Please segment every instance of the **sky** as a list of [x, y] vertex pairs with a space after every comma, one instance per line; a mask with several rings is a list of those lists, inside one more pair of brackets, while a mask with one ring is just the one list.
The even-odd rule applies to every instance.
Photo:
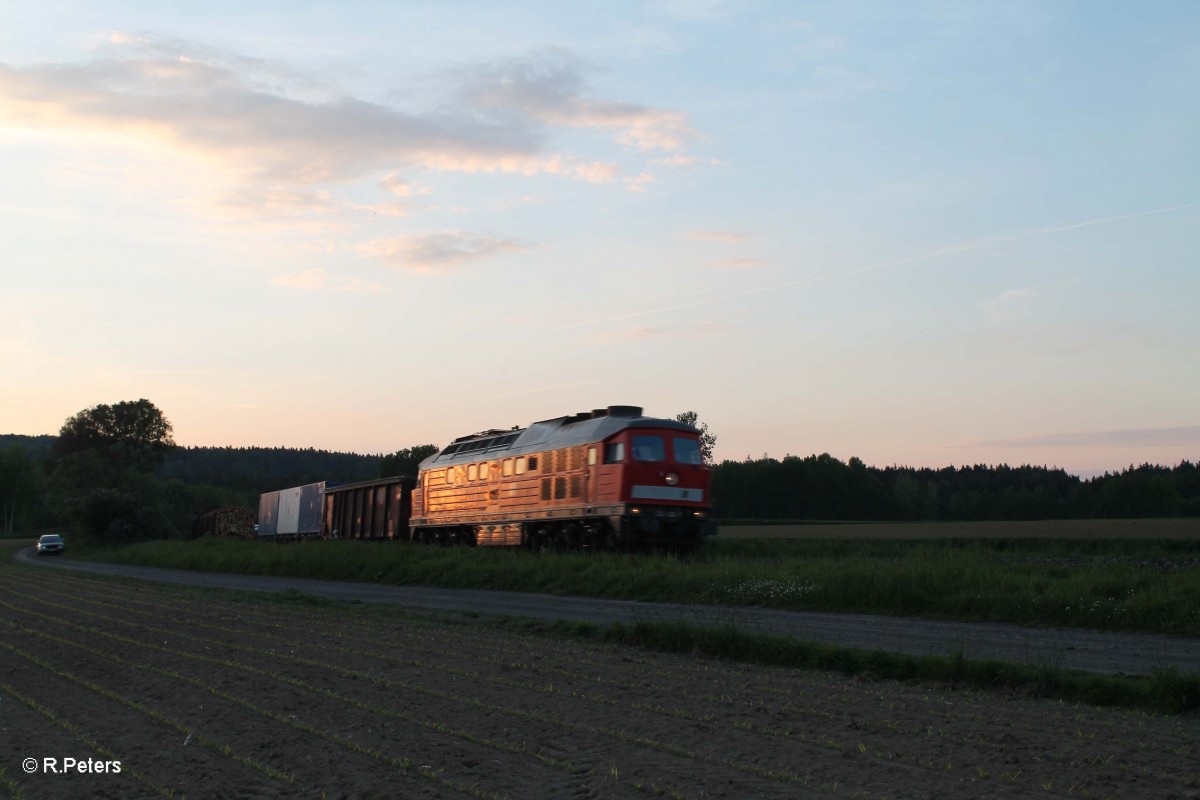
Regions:
[[378, 453], [621, 403], [665, 418], [693, 409], [717, 436], [717, 460], [825, 453], [878, 466], [1048, 465], [1086, 477], [1135, 464], [1200, 460], [1200, 2], [1024, 2], [408, 2], [0, 2], [0, 433], [55, 434], [69, 415], [98, 404], [149, 398], [168, 416], [180, 445], [284, 446]]

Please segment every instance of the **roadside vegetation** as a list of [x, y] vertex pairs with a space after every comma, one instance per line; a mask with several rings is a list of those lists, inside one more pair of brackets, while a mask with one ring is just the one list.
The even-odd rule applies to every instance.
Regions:
[[[25, 581], [53, 580], [76, 603], [107, 605], [119, 598], [122, 618], [128, 623], [130, 615], [147, 614], [147, 620], [134, 622], [146, 633], [181, 635], [178, 630], [153, 627], [155, 617], [179, 618], [198, 609], [237, 608], [234, 617], [272, 628], [255, 636], [264, 645], [290, 644], [297, 627], [295, 618], [317, 613], [338, 631], [339, 653], [353, 641], [343, 628], [369, 624], [399, 631], [436, 624], [468, 636], [471, 630], [514, 633], [540, 642], [557, 639], [606, 644], [755, 665], [842, 674], [864, 681], [892, 681], [908, 684], [935, 684], [962, 689], [975, 689], [1017, 697], [1051, 698], [1072, 704], [1127, 708], [1162, 714], [1186, 714], [1200, 709], [1200, 674], [1164, 667], [1145, 675], [1102, 675], [1064, 668], [1054, 663], [1019, 664], [967, 658], [961, 649], [938, 655], [918, 656], [848, 648], [744, 631], [730, 625], [710, 628], [672, 622], [641, 621], [606, 625], [566, 621], [550, 622], [454, 613], [418, 612], [386, 606], [338, 602], [293, 590], [278, 592], [250, 592], [186, 586], [147, 587], [141, 581], [89, 575], [65, 575], [55, 570], [52, 577], [43, 571], [9, 563], [0, 565], [0, 583], [9, 595]], [[238, 627], [219, 627], [210, 619], [194, 631], [238, 632]], [[159, 649], [156, 642], [125, 639], [123, 644]], [[41, 602], [60, 612], [49, 597], [58, 595], [42, 593]], [[105, 626], [117, 619], [105, 616]]]
[[665, 554], [560, 553], [548, 554], [480, 548], [436, 548], [393, 543], [318, 541], [289, 545], [211, 538], [189, 542], [151, 542], [73, 553], [97, 560], [196, 570], [411, 585], [504, 590], [608, 598], [878, 614], [1036, 625], [1055, 625], [1200, 636], [1200, 540], [1061, 539], [813, 540], [717, 539], [699, 555], [688, 560]]

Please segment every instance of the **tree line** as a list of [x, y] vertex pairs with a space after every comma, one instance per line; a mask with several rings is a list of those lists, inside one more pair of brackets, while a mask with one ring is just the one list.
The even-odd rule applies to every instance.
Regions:
[[780, 460], [769, 458], [725, 461], [713, 467], [712, 491], [717, 516], [723, 519], [910, 521], [1018, 520], [1200, 516], [1200, 466], [1187, 460], [1173, 467], [1144, 464], [1085, 480], [1059, 469], [1035, 466], [979, 465], [935, 469], [894, 466], [883, 468], [869, 467], [856, 457], [845, 463], [827, 454], [804, 457], [788, 456]]
[[[261, 492], [322, 481], [346, 483], [415, 472], [419, 462], [439, 449], [433, 444], [417, 445], [382, 457], [313, 449], [175, 446], [170, 421], [149, 401], [144, 399], [88, 408], [67, 419], [57, 436], [0, 435], [0, 521], [4, 535], [57, 528], [103, 543], [185, 535], [194, 516], [219, 505], [255, 508]], [[1085, 480], [1054, 467], [977, 465], [945, 468], [869, 467], [856, 457], [844, 462], [825, 454], [722, 462], [712, 466], [712, 493], [718, 518], [729, 520], [1010, 520], [1200, 516], [1200, 466], [1186, 460], [1173, 467], [1144, 464]], [[708, 464], [716, 437], [701, 425], [704, 458]], [[695, 412], [687, 412], [676, 419], [696, 426]]]
[[119, 543], [187, 535], [192, 519], [210, 508], [228, 506], [256, 508], [261, 492], [322, 481], [353, 482], [378, 477], [383, 457], [309, 449], [276, 448], [176, 447], [171, 423], [153, 403], [144, 399], [88, 408], [67, 419], [57, 436], [0, 435], [0, 530], [4, 535], [53, 529], [99, 543]]

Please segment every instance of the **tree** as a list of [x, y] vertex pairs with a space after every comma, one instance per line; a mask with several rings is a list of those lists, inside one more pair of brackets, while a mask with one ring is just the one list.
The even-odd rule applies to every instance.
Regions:
[[687, 411], [677, 415], [674, 420], [700, 430], [700, 447], [703, 464], [709, 465], [713, 463], [714, 450], [717, 439], [715, 435], [710, 432], [707, 423], [699, 423], [698, 414], [693, 411]]
[[134, 401], [123, 401], [111, 406], [103, 404], [81, 411], [66, 420], [53, 447], [53, 454], [59, 458], [86, 451], [96, 452], [112, 467], [146, 472], [160, 466], [165, 456], [175, 445], [172, 436], [172, 425], [153, 403], [145, 399]]
[[401, 475], [416, 476], [419, 464], [427, 457], [437, 452], [440, 448], [432, 444], [426, 444], [400, 450], [395, 453], [384, 457], [381, 461], [379, 467], [379, 477], [389, 477]]
[[[4, 535], [11, 536], [14, 531], [19, 511], [28, 517], [42, 496], [42, 475], [40, 465], [32, 459], [22, 445], [16, 444], [0, 450], [0, 519]], [[23, 525], [28, 528], [29, 522], [27, 518]]]

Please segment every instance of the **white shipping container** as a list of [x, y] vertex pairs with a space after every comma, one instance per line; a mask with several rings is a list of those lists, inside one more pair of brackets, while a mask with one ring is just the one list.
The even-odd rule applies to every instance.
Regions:
[[278, 534], [290, 535], [298, 533], [298, 524], [302, 487], [280, 490], [279, 507], [277, 529]]

